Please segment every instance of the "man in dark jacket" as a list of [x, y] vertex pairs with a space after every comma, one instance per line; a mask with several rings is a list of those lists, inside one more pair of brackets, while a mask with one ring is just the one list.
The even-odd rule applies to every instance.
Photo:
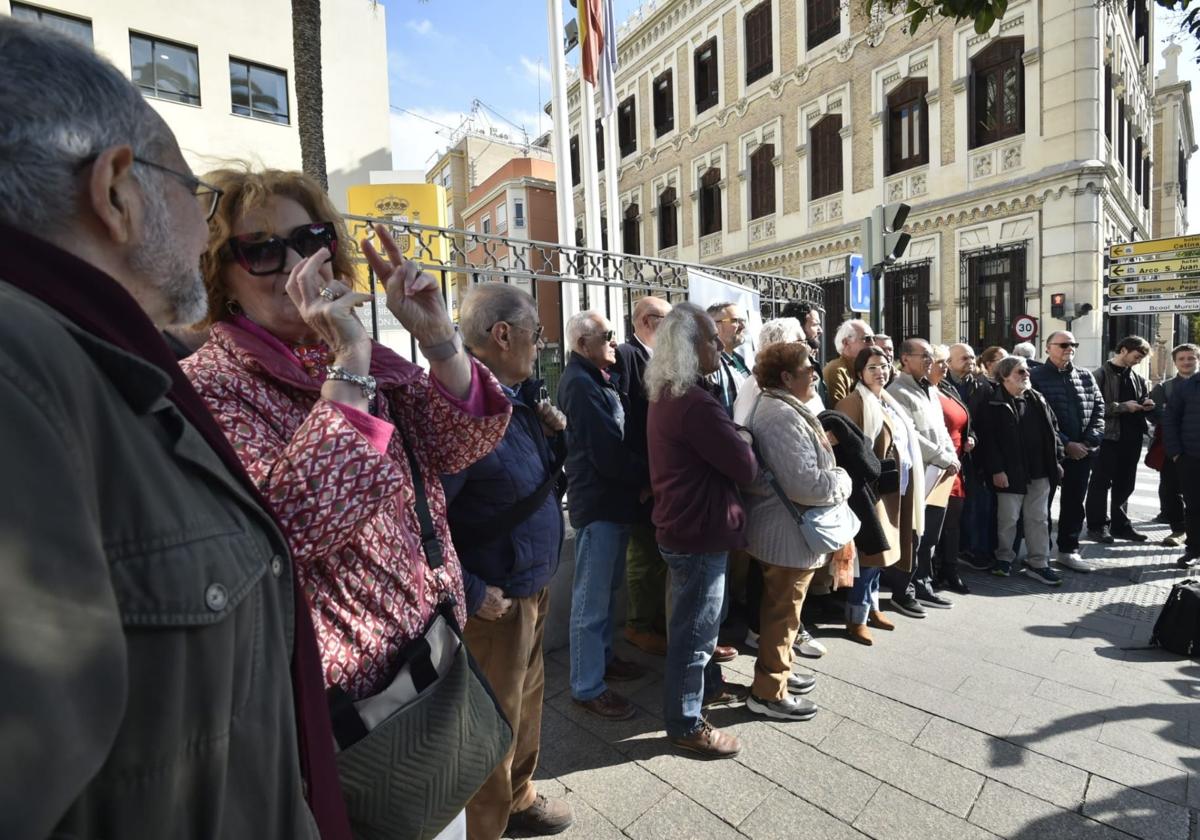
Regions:
[[[1152, 412], [1156, 406], [1149, 398], [1149, 384], [1133, 368], [1148, 355], [1150, 348], [1146, 339], [1131, 335], [1120, 342], [1113, 357], [1092, 374], [1100, 390], [1104, 407], [1104, 436], [1089, 484], [1086, 505], [1088, 538], [1110, 544], [1115, 537], [1143, 543], [1148, 537], [1134, 529], [1127, 515], [1127, 502], [1135, 487], [1137, 469], [1147, 428], [1147, 412]], [[1111, 488], [1111, 520], [1109, 516], [1109, 494]]]
[[567, 416], [568, 452], [565, 469], [568, 482], [568, 508], [571, 524], [575, 529], [575, 564], [570, 626], [570, 683], [573, 700], [588, 711], [609, 719], [628, 719], [636, 710], [627, 700], [608, 688], [606, 682], [636, 679], [643, 669], [614, 656], [611, 647], [614, 595], [619, 586], [631, 524], [637, 520], [639, 499], [648, 496], [647, 466], [625, 440], [626, 411], [612, 371], [617, 359], [615, 335], [604, 316], [592, 310], [576, 314], [568, 321], [565, 344], [571, 352], [558, 386], [558, 403]]
[[466, 643], [487, 678], [513, 730], [512, 749], [466, 806], [468, 834], [473, 838], [496, 840], [507, 831], [536, 836], [560, 833], [572, 823], [571, 807], [563, 800], [538, 795], [533, 782], [539, 752], [544, 683], [542, 644], [549, 605], [548, 585], [557, 568], [563, 535], [563, 522], [555, 487], [565, 455], [565, 417], [541, 396], [542, 382], [531, 378], [543, 337], [535, 300], [524, 291], [502, 282], [476, 285], [466, 297], [460, 313], [460, 328], [466, 348], [492, 371], [512, 404], [512, 416], [504, 437], [494, 451], [462, 473], [443, 477], [451, 531], [461, 564], [469, 618], [464, 631]]
[[[963, 473], [966, 494], [961, 521], [962, 545], [961, 560], [970, 567], [980, 571], [990, 571], [994, 562], [994, 546], [991, 541], [994, 530], [996, 499], [990, 478], [983, 474], [977, 453], [971, 453], [964, 462]], [[975, 351], [968, 343], [957, 343], [950, 347], [947, 361], [948, 375], [943, 384], [953, 388], [959, 396], [973, 422], [992, 395], [993, 386], [977, 367]]]
[[[1186, 536], [1185, 504], [1176, 463], [1169, 458], [1164, 458], [1160, 471], [1158, 494], [1162, 516], [1170, 526], [1170, 533], [1163, 541], [1162, 545], [1174, 547], [1183, 544]], [[1200, 348], [1190, 342], [1176, 346], [1172, 351], [1172, 359], [1177, 374], [1157, 384], [1150, 392], [1150, 399], [1156, 404], [1151, 419], [1156, 425], [1156, 439], [1161, 443], [1165, 410], [1174, 391], [1180, 384], [1196, 374], [1200, 355]]]
[[332, 736], [309, 611], [295, 579], [287, 541], [220, 429], [176, 363], [159, 330], [201, 320], [207, 300], [198, 265], [209, 235], [205, 219], [220, 197], [194, 178], [170, 130], [127, 78], [90, 48], [43, 27], [0, 16], [0, 389], [0, 458], [6, 483], [0, 497], [0, 715], [0, 836], [7, 838], [350, 838], [334, 764]]
[[[1042, 394], [1054, 413], [1064, 454], [1057, 542], [1057, 561], [1059, 565], [1080, 572], [1090, 572], [1094, 567], [1082, 559], [1078, 551], [1080, 534], [1083, 526], [1085, 494], [1095, 455], [1103, 439], [1104, 409], [1100, 392], [1091, 373], [1074, 365], [1073, 360], [1078, 343], [1071, 332], [1055, 331], [1046, 339], [1047, 362], [1031, 372], [1031, 386]], [[1051, 502], [1056, 491], [1051, 487]]]
[[[808, 345], [812, 362], [815, 367], [821, 370], [821, 338], [823, 334], [823, 312], [816, 304], [803, 300], [788, 302], [780, 313], [781, 318], [795, 317], [800, 323], [804, 334], [804, 341]], [[816, 391], [824, 406], [831, 406], [828, 391], [822, 376], [816, 380]]]
[[1177, 560], [1177, 565], [1185, 568], [1197, 564], [1200, 559], [1200, 374], [1196, 374], [1176, 385], [1167, 404], [1164, 419], [1164, 445], [1166, 456], [1176, 466], [1185, 502], [1186, 543], [1184, 555]]
[[1018, 522], [1023, 519], [1027, 552], [1025, 574], [1050, 586], [1062, 585], [1061, 577], [1049, 567], [1049, 499], [1060, 478], [1063, 449], [1054, 415], [1041, 394], [1029, 388], [1030, 372], [1024, 357], [1010, 356], [998, 362], [994, 370], [998, 385], [991, 398], [979, 411], [979, 426], [981, 430], [980, 459], [997, 492], [998, 541], [995, 554], [997, 565], [1007, 577], [1015, 558], [1014, 546]]
[[[632, 526], [626, 554], [626, 577], [628, 600], [625, 635], [631, 644], [653, 655], [665, 656], [667, 644], [665, 634], [666, 565], [659, 552], [651, 519], [653, 500], [649, 498], [640, 505], [637, 520]], [[662, 298], [648, 296], [640, 299], [634, 307], [631, 320], [634, 332], [629, 341], [617, 347], [618, 385], [628, 405], [624, 438], [647, 466], [646, 425], [648, 403], [644, 386], [644, 374], [655, 344], [655, 334], [659, 324], [671, 310], [671, 304]], [[644, 485], [649, 486], [648, 465]]]

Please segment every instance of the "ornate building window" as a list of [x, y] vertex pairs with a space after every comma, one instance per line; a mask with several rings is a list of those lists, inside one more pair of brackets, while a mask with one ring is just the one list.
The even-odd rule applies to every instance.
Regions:
[[840, 4], [838, 0], [806, 0], [806, 43], [809, 50], [834, 37], [840, 32], [841, 24]]
[[770, 0], [766, 0], [744, 15], [744, 36], [746, 71], [745, 81], [748, 85], [770, 74], [773, 67], [771, 6]]
[[656, 138], [674, 129], [673, 70], [668, 69], [653, 80], [652, 84], [653, 96], [653, 116]]
[[622, 250], [624, 254], [635, 255], [640, 254], [640, 242], [638, 218], [639, 214], [639, 208], [637, 204], [632, 204], [626, 208], [622, 221]]
[[674, 187], [668, 187], [660, 193], [658, 201], [658, 247], [660, 251], [669, 248], [674, 247], [678, 244], [677, 211], [675, 204], [677, 199], [677, 194]]
[[887, 96], [888, 116], [886, 139], [886, 168], [889, 175], [928, 163], [928, 109], [924, 98], [927, 91], [927, 80], [922, 78], [907, 80]]
[[709, 168], [700, 179], [699, 197], [699, 235], [703, 236], [719, 232], [722, 228], [721, 209], [721, 171], [716, 168]]
[[828, 114], [813, 126], [809, 131], [810, 191], [810, 199], [815, 200], [842, 191], [843, 180], [842, 138], [840, 133], [842, 126], [842, 114]]
[[622, 157], [635, 153], [637, 148], [637, 134], [635, 100], [634, 96], [630, 96], [618, 105], [617, 117], [619, 148]]
[[750, 173], [750, 213], [749, 218], [753, 219], [772, 214], [776, 212], [775, 191], [775, 166], [773, 162], [775, 155], [775, 148], [773, 144], [763, 144], [750, 155], [749, 165]]
[[696, 110], [698, 114], [717, 104], [719, 98], [717, 64], [717, 39], [714, 37], [697, 48], [694, 54], [694, 66], [693, 81]]
[[972, 73], [970, 110], [972, 133], [970, 147], [974, 148], [1024, 133], [1024, 78], [1022, 56], [1024, 50], [1022, 38], [999, 39], [971, 60]]

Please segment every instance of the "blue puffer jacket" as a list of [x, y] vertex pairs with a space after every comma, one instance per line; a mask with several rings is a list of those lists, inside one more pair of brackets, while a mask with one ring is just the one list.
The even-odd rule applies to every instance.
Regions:
[[501, 588], [507, 597], [526, 597], [537, 593], [547, 584], [557, 569], [564, 529], [558, 494], [552, 489], [536, 512], [506, 533], [489, 538], [478, 534], [478, 525], [501, 514], [536, 491], [552, 473], [557, 473], [565, 457], [565, 435], [548, 439], [533, 408], [543, 384], [541, 380], [528, 380], [515, 391], [504, 388], [514, 409], [506, 432], [496, 449], [463, 472], [441, 477], [448, 504], [449, 524], [462, 567], [468, 614], [473, 615], [482, 606], [487, 585]]
[[1172, 458], [1181, 454], [1200, 459], [1200, 375], [1194, 375], [1187, 379], [1176, 382], [1166, 406], [1163, 425], [1163, 441], [1167, 455]]
[[1061, 443], [1080, 442], [1091, 448], [1099, 448], [1104, 436], [1104, 405], [1100, 391], [1089, 371], [1070, 364], [1061, 371], [1053, 364], [1048, 362], [1030, 370], [1031, 385], [1043, 395], [1055, 414]]
[[572, 526], [579, 530], [596, 521], [630, 524], [637, 520], [639, 490], [646, 488], [647, 465], [625, 441], [625, 409], [614, 372], [607, 379], [595, 365], [573, 351], [559, 381], [557, 399], [559, 407], [567, 416], [568, 451], [565, 469], [568, 481], [568, 509]]

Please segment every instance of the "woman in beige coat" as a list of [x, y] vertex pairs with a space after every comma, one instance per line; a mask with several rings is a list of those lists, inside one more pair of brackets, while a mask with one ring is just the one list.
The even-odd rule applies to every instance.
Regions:
[[892, 630], [895, 625], [878, 610], [878, 594], [882, 568], [896, 564], [905, 571], [911, 569], [914, 557], [914, 539], [922, 532], [925, 490], [922, 460], [913, 429], [902, 410], [885, 390], [888, 362], [883, 350], [873, 347], [862, 350], [856, 358], [854, 368], [857, 384], [853, 391], [838, 403], [837, 410], [847, 415], [874, 444], [874, 453], [886, 467], [880, 481], [879, 500], [876, 505], [877, 516], [890, 547], [886, 552], [858, 557], [859, 572], [847, 601], [846, 617], [848, 634], [851, 639], [865, 645], [874, 643], [866, 624], [877, 629]]
[[[807, 720], [817, 713], [814, 704], [798, 696], [811, 690], [816, 681], [811, 676], [792, 674], [793, 645], [800, 626], [800, 615], [807, 589], [816, 570], [827, 562], [829, 555], [812, 552], [790, 510], [761, 474], [746, 490], [748, 551], [761, 563], [763, 578], [756, 673], [746, 707], [754, 713], [782, 720]], [[793, 506], [800, 509], [844, 503], [852, 489], [849, 475], [836, 465], [832, 448], [817, 418], [806, 405], [813, 395], [819, 370], [813, 366], [806, 344], [799, 342], [776, 343], [759, 352], [753, 374], [761, 391], [746, 420], [759, 452]]]

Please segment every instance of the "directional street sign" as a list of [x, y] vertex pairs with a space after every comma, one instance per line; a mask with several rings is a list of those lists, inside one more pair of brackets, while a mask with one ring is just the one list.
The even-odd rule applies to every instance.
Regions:
[[1200, 273], [1200, 257], [1193, 257], [1180, 259], [1171, 257], [1152, 261], [1116, 264], [1111, 265], [1108, 270], [1110, 275], [1115, 278], [1128, 277], [1137, 277], [1150, 274], [1192, 272]]
[[872, 277], [864, 268], [864, 261], [862, 255], [852, 253], [847, 259], [847, 279], [848, 291], [847, 295], [850, 311], [860, 313], [867, 313], [871, 312]]
[[1111, 301], [1107, 306], [1109, 315], [1159, 313], [1188, 312], [1200, 311], [1200, 297], [1166, 300]]
[[1124, 282], [1114, 281], [1108, 288], [1108, 295], [1116, 297], [1141, 296], [1141, 295], [1200, 292], [1200, 277], [1166, 280], [1150, 279], [1133, 282]]
[[1145, 255], [1200, 248], [1200, 236], [1187, 236], [1116, 244], [1110, 246], [1110, 257], [1115, 260]]

